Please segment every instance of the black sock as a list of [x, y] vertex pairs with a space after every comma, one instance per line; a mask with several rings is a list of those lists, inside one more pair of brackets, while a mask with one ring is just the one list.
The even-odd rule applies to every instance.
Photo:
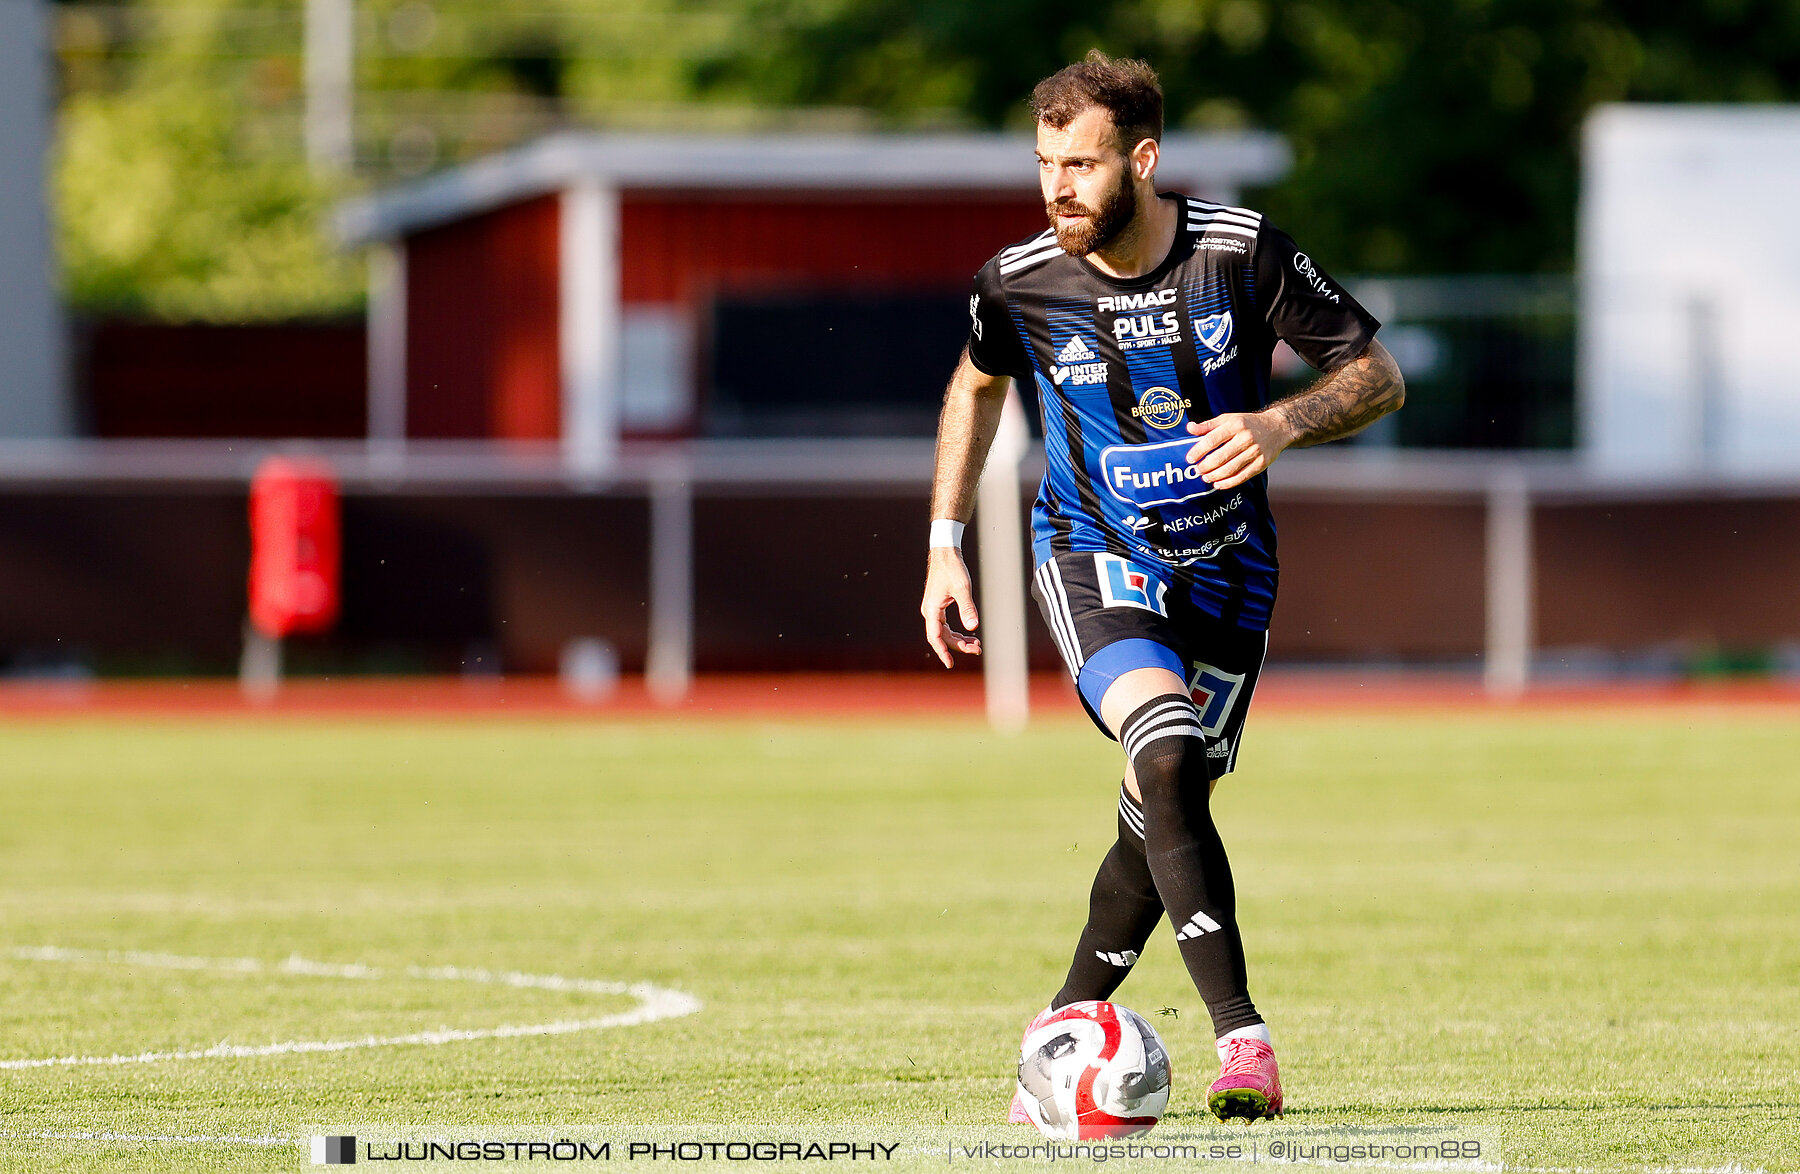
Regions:
[[1089, 919], [1081, 934], [1064, 985], [1050, 1005], [1057, 1009], [1078, 1001], [1108, 999], [1127, 976], [1164, 911], [1144, 856], [1142, 809], [1121, 786], [1117, 840], [1101, 864], [1091, 890]]
[[1226, 852], [1210, 813], [1208, 774], [1198, 716], [1189, 696], [1173, 693], [1157, 697], [1129, 715], [1120, 730], [1120, 740], [1133, 764], [1143, 803], [1146, 865], [1175, 931], [1182, 958], [1211, 1015], [1216, 1035], [1263, 1022], [1248, 994], [1244, 949], [1235, 917], [1235, 892]]

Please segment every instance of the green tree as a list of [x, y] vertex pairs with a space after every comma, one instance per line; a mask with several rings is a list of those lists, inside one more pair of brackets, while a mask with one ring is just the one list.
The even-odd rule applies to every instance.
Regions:
[[298, 58], [242, 53], [244, 33], [282, 47], [298, 27], [292, 6], [253, 7], [212, 0], [188, 0], [182, 3], [115, 8], [64, 7], [59, 13], [58, 40], [64, 66], [53, 187], [65, 297], [80, 312], [198, 320], [244, 320], [329, 315], [355, 311], [362, 295], [360, 264], [335, 250], [323, 222], [341, 185], [311, 174], [300, 157], [295, 120], [268, 117], [292, 103]]
[[326, 223], [334, 199], [570, 126], [719, 130], [779, 127], [1026, 127], [1025, 98], [1034, 82], [1092, 47], [1149, 58], [1162, 72], [1174, 127], [1269, 127], [1288, 136], [1297, 160], [1291, 176], [1251, 198], [1339, 272], [1566, 271], [1572, 267], [1581, 121], [1597, 101], [1785, 101], [1800, 97], [1800, 1], [1788, 0], [1334, 0], [598, 0], [539, 0], [527, 9], [468, 0], [358, 0], [356, 174], [321, 179], [300, 158], [302, 0], [141, 0], [57, 5], [63, 85], [55, 200], [68, 298], [78, 310], [219, 320], [353, 312], [362, 298], [360, 264], [336, 250]]
[[844, 103], [869, 107], [895, 125], [948, 105], [987, 125], [1024, 125], [1024, 99], [1035, 81], [1093, 48], [1150, 59], [1164, 79], [1171, 124], [1195, 129], [1258, 124], [1285, 133], [1296, 151], [1294, 173], [1259, 199], [1265, 209], [1339, 270], [1371, 272], [1566, 271], [1572, 266], [1580, 125], [1593, 104], [1606, 101], [1778, 101], [1800, 97], [1800, 5], [1790, 0], [1711, 0], [1666, 6], [1641, 0], [1070, 0], [814, 0], [748, 0], [768, 36], [695, 64], [697, 94], [758, 95], [782, 104]]
[[147, 93], [136, 89], [128, 96], [79, 95], [63, 111], [56, 189], [65, 295], [73, 306], [90, 313], [200, 320], [272, 319], [342, 314], [358, 307], [363, 283], [356, 259], [337, 252], [323, 228], [332, 192], [295, 157], [243, 157], [232, 148], [236, 130], [230, 109], [215, 94], [177, 85]]
[[302, 154], [304, 0], [111, 0], [55, 6], [62, 90], [54, 194], [65, 298], [80, 313], [204, 320], [274, 319], [354, 313], [364, 296], [361, 264], [338, 250], [328, 229], [332, 203], [354, 191], [486, 154], [567, 125], [743, 125], [756, 122], [757, 110], [714, 98], [696, 101], [689, 80], [693, 59], [718, 52], [740, 35], [739, 4], [698, 5], [682, 0], [543, 0], [526, 11], [469, 0], [356, 0], [357, 165], [352, 175], [316, 175]]

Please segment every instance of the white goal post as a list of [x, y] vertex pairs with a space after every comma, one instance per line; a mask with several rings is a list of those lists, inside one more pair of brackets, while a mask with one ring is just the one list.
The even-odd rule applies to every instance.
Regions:
[[1016, 733], [1029, 722], [1028, 612], [1025, 579], [1028, 537], [1023, 524], [1021, 502], [1021, 465], [1030, 447], [1030, 432], [1016, 387], [1008, 387], [998, 429], [979, 485], [976, 518], [979, 547], [979, 608], [986, 709], [990, 723], [997, 730]]

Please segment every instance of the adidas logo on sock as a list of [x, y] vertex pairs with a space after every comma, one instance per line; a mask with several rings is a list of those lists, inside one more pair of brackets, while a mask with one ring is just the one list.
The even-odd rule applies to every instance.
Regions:
[[1196, 913], [1176, 935], [1176, 941], [1183, 941], [1198, 937], [1208, 932], [1218, 931], [1222, 928], [1220, 924], [1208, 916], [1203, 911]]
[[1140, 956], [1137, 951], [1110, 952], [1096, 950], [1096, 956], [1102, 960], [1117, 967], [1128, 967], [1133, 966]]
[[1075, 335], [1069, 341], [1056, 355], [1057, 362], [1065, 364], [1079, 362], [1092, 361], [1097, 357], [1080, 335]]

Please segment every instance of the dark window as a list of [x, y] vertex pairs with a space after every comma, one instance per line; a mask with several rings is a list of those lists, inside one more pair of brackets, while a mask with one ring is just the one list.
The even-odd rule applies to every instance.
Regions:
[[702, 431], [713, 436], [932, 436], [943, 391], [965, 341], [969, 323], [965, 294], [810, 294], [723, 298], [713, 304]]

